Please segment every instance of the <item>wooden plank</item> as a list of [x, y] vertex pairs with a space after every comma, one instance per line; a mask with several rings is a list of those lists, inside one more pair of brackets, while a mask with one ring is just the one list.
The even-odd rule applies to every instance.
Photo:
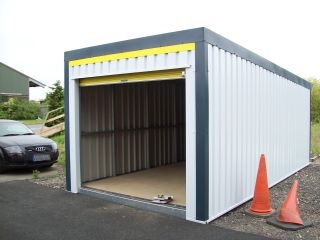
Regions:
[[42, 132], [39, 134], [44, 137], [48, 137], [58, 133], [62, 131], [64, 131], [65, 127], [64, 121], [63, 123], [60, 123], [54, 126], [50, 127], [46, 129]]
[[[51, 130], [49, 129], [53, 129], [52, 128], [48, 128], [44, 130], [45, 126], [46, 123], [51, 122], [55, 120], [59, 119], [65, 116], [64, 114], [59, 115], [48, 120], [50, 114], [54, 112], [58, 111], [64, 108], [65, 107], [59, 107], [59, 108], [52, 110], [48, 112], [47, 113], [44, 120], [40, 130], [40, 135], [43, 136], [47, 135], [47, 132]], [[59, 126], [59, 125], [60, 124], [56, 125]]]
[[44, 123], [48, 123], [61, 118], [65, 116], [66, 115], [62, 114], [60, 115], [59, 115], [55, 117], [51, 118], [45, 121], [47, 122]]
[[47, 113], [48, 116], [49, 114], [62, 109], [65, 107], [59, 107], [59, 108], [52, 110], [48, 112]]

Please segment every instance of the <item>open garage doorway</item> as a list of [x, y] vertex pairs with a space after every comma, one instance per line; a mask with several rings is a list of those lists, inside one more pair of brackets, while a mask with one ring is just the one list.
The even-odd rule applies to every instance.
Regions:
[[80, 87], [80, 112], [81, 146], [80, 150], [82, 187], [93, 189], [110, 193], [114, 193], [133, 198], [143, 199], [150, 202], [155, 195], [162, 194], [173, 196], [173, 200], [170, 204], [184, 207], [186, 203], [186, 136], [185, 121], [186, 117], [185, 100], [185, 79], [177, 79], [159, 81], [139, 82]]

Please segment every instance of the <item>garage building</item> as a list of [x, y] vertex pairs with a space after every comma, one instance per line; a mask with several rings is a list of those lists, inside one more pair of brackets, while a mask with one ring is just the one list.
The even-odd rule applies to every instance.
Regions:
[[[252, 198], [260, 153], [266, 154], [270, 187], [308, 165], [310, 142], [310, 83], [246, 49], [205, 28], [187, 30], [118, 42], [71, 51], [65, 53], [65, 102], [66, 124], [66, 163], [67, 189], [74, 193], [88, 194], [122, 204], [175, 215], [196, 222], [207, 223]], [[158, 205], [150, 201], [158, 194], [173, 195], [173, 200], [170, 204]]]

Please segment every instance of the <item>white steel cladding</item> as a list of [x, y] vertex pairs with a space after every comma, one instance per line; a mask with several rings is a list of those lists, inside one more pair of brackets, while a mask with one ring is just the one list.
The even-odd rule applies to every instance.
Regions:
[[269, 185], [272, 186], [307, 165], [309, 161], [310, 90], [237, 56], [215, 46], [208, 44], [209, 95], [209, 221], [216, 218], [251, 198], [253, 194], [260, 154], [264, 153], [266, 157]]
[[93, 63], [85, 64], [74, 66], [70, 66], [69, 69], [70, 79], [77, 79], [93, 77], [102, 76], [131, 73], [152, 71], [172, 69], [182, 68], [186, 68], [194, 65], [194, 50], [190, 50], [188, 51], [177, 52], [162, 54], [157, 54], [132, 58], [127, 58], [102, 62]]

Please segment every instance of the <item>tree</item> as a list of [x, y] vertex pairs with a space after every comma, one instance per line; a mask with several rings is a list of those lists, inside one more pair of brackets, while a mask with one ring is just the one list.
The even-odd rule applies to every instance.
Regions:
[[320, 79], [312, 78], [307, 79], [312, 83], [311, 100], [311, 119], [312, 123], [320, 123]]
[[48, 110], [50, 111], [64, 106], [64, 91], [60, 81], [58, 80], [52, 85], [54, 86], [50, 87], [51, 91], [48, 93], [47, 93], [45, 101], [48, 106]]
[[[54, 86], [50, 87], [51, 91], [47, 93], [45, 101], [48, 106], [48, 110], [51, 111], [61, 107], [64, 107], [64, 91], [59, 80], [58, 80], [52, 85]], [[64, 121], [64, 120], [65, 119], [62, 118], [58, 119], [48, 123], [46, 123], [46, 126], [51, 126], [55, 125]], [[61, 109], [61, 110], [51, 113], [49, 117], [50, 118], [60, 115], [64, 113], [64, 109]]]

